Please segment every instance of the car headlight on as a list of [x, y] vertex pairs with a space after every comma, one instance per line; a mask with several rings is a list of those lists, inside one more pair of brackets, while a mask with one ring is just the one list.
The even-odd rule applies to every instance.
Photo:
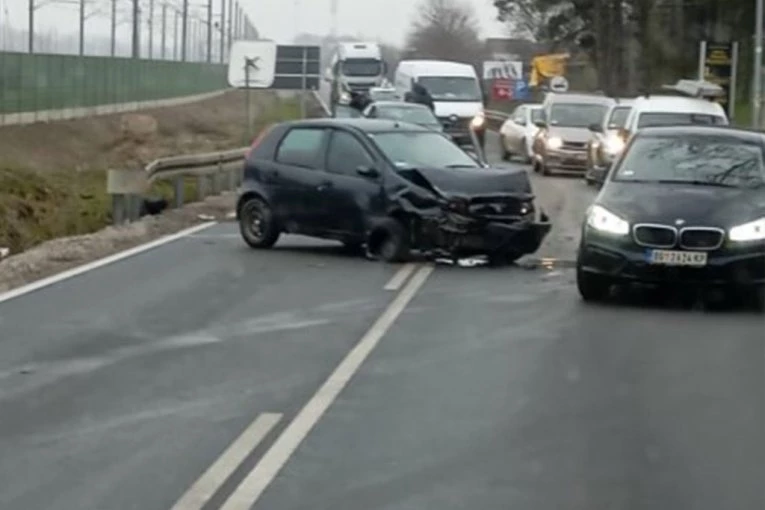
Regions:
[[483, 127], [485, 123], [485, 116], [483, 112], [482, 112], [478, 114], [471, 120], [471, 128], [475, 130], [479, 129]]
[[592, 228], [600, 232], [620, 236], [629, 234], [629, 223], [625, 220], [603, 207], [598, 205], [593, 205], [588, 212], [587, 219], [587, 225]]
[[559, 137], [552, 137], [548, 139], [546, 143], [548, 148], [554, 150], [560, 149], [562, 147], [563, 143], [562, 139]]
[[729, 240], [736, 242], [741, 242], [760, 241], [765, 240], [765, 218], [760, 218], [760, 219], [740, 225], [731, 228], [729, 232]]
[[622, 138], [617, 135], [611, 135], [604, 141], [603, 148], [609, 155], [614, 155], [618, 154], [624, 150], [625, 146], [625, 142]]
[[346, 92], [342, 92], [340, 95], [340, 99], [339, 97], [341, 103], [350, 103], [351, 99], [352, 99], [350, 93]]

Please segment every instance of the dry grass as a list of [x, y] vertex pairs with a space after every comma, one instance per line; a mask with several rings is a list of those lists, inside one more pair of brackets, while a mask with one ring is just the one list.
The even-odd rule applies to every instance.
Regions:
[[[245, 92], [229, 92], [223, 96], [193, 104], [144, 111], [139, 114], [150, 116], [156, 121], [156, 132], [148, 139], [138, 139], [123, 130], [121, 114], [60, 122], [0, 128], [0, 247], [10, 248], [12, 253], [18, 253], [50, 239], [91, 233], [108, 225], [110, 220], [109, 199], [106, 193], [106, 172], [107, 168], [143, 165], [156, 158], [187, 153], [211, 152], [247, 145], [255, 134], [246, 129]], [[298, 117], [299, 109], [296, 101], [279, 101], [273, 92], [252, 92], [255, 131], [264, 125], [276, 120]], [[187, 202], [196, 199], [195, 182], [189, 181], [186, 192]], [[164, 195], [170, 191], [161, 183], [153, 192]]]

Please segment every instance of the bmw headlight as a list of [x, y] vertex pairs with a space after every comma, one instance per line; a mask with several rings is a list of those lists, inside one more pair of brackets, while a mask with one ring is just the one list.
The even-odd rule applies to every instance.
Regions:
[[485, 123], [485, 116], [483, 112], [479, 112], [471, 121], [471, 128], [475, 130], [479, 129], [483, 127]]
[[736, 242], [741, 242], [760, 241], [765, 240], [765, 218], [760, 218], [760, 219], [740, 225], [731, 228], [729, 232], [729, 240]]
[[629, 223], [615, 214], [603, 207], [598, 205], [593, 205], [589, 210], [587, 216], [587, 225], [592, 228], [600, 232], [620, 236], [629, 234]]
[[606, 152], [610, 155], [614, 155], [618, 154], [623, 151], [625, 147], [625, 143], [623, 139], [617, 135], [610, 135], [604, 142], [603, 147]]
[[562, 139], [559, 137], [552, 137], [548, 139], [546, 143], [548, 148], [554, 150], [560, 149], [562, 147], [563, 143]]

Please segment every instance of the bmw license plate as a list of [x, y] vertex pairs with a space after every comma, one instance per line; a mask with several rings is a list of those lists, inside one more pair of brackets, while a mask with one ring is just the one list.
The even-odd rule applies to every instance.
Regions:
[[647, 255], [648, 263], [658, 265], [679, 266], [702, 267], [707, 265], [707, 252], [680, 251], [670, 250], [648, 250]]

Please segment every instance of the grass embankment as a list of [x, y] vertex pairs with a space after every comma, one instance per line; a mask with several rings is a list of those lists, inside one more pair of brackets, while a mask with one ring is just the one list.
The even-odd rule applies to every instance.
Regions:
[[[10, 248], [12, 253], [18, 253], [47, 240], [97, 231], [110, 223], [110, 199], [106, 192], [106, 169], [120, 165], [142, 165], [155, 158], [186, 153], [214, 151], [246, 146], [254, 136], [246, 128], [246, 120], [241, 97], [216, 99], [182, 107], [139, 112], [156, 120], [157, 130], [148, 142], [130, 143], [120, 129], [120, 116], [101, 117], [67, 122], [3, 128], [0, 132], [0, 247]], [[253, 124], [253, 132], [274, 121], [299, 117], [299, 104], [294, 100], [277, 100], [272, 94], [253, 107], [258, 113]], [[185, 198], [189, 202], [196, 200], [196, 180], [188, 179]], [[171, 189], [169, 183], [158, 183], [152, 193], [170, 197]]]

